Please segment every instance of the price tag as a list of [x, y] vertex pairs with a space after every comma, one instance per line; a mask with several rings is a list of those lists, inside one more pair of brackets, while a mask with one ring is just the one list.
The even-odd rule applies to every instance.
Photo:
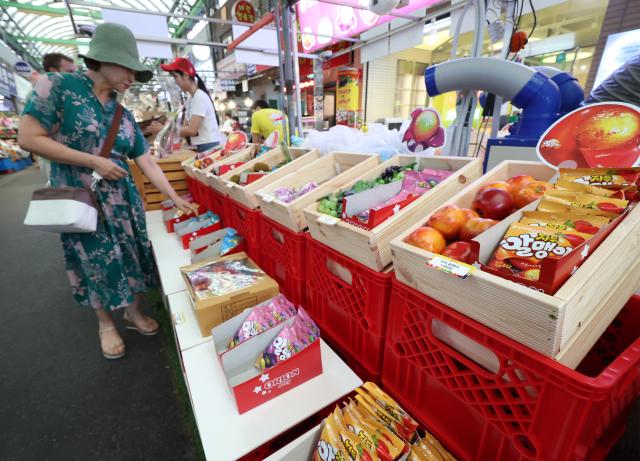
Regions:
[[475, 267], [449, 258], [442, 256], [435, 256], [428, 261], [427, 265], [453, 276], [461, 279], [465, 279], [477, 269]]
[[327, 225], [331, 226], [335, 226], [339, 221], [340, 223], [340, 219], [337, 218], [329, 215], [323, 215], [317, 219], [317, 222]]
[[271, 203], [272, 202], [276, 199], [274, 195], [270, 193], [268, 193], [263, 195], [262, 196], [262, 200], [267, 203]]
[[186, 319], [183, 313], [180, 312], [173, 315], [173, 322], [175, 326], [182, 324], [186, 322]]

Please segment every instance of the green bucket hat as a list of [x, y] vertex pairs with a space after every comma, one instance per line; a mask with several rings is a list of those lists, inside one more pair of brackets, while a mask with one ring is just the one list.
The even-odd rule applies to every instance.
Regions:
[[135, 37], [131, 31], [126, 27], [122, 25], [114, 23], [104, 23], [97, 26], [94, 36], [90, 43], [89, 50], [86, 54], [81, 56], [100, 62], [116, 64], [135, 71], [135, 79], [140, 82], [145, 83], [153, 78], [153, 73], [145, 66], [140, 61]]

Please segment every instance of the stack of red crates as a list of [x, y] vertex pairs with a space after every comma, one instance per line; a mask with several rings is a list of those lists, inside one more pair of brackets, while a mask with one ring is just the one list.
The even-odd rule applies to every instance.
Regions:
[[394, 280], [393, 285], [382, 381], [386, 389], [461, 459], [472, 461], [494, 460], [509, 461], [539, 460], [544, 461], [602, 460], [624, 430], [631, 405], [640, 392], [640, 297], [633, 297], [577, 369], [573, 370], [514, 341], [468, 318], [415, 290]]
[[226, 225], [235, 229], [245, 240], [245, 245], [248, 255], [256, 264], [261, 265], [262, 259], [260, 241], [260, 231], [262, 215], [259, 209], [250, 209], [229, 197], [224, 198], [227, 206], [226, 211], [227, 222]]

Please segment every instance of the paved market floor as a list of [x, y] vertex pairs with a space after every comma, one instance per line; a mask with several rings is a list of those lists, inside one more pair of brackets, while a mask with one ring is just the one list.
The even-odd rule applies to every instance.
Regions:
[[32, 191], [41, 185], [40, 173], [35, 167], [22, 172], [0, 177], [0, 260], [2, 269], [0, 283], [0, 461], [43, 460], [196, 460], [195, 451], [175, 389], [166, 349], [170, 343], [162, 334], [149, 338], [121, 328], [128, 349], [125, 358], [113, 362], [103, 359], [100, 353], [95, 315], [74, 305], [65, 274], [59, 236], [27, 230], [21, 223]]
[[[43, 460], [123, 461], [134, 460], [197, 460], [195, 445], [173, 381], [167, 352], [172, 340], [160, 335], [149, 338], [123, 330], [127, 351], [125, 358], [112, 362], [101, 358], [94, 315], [74, 305], [64, 271], [59, 236], [29, 230], [21, 224], [32, 190], [41, 186], [39, 171], [34, 167], [19, 173], [0, 177], [0, 344], [0, 461]], [[640, 405], [636, 404], [627, 432], [606, 461], [640, 460]]]

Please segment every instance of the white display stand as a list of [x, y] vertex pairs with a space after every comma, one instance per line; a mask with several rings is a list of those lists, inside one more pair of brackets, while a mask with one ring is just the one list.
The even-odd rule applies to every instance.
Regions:
[[176, 342], [186, 383], [206, 458], [210, 461], [232, 461], [249, 453], [349, 393], [362, 384], [362, 380], [322, 341], [321, 346], [323, 373], [318, 376], [242, 415], [238, 413], [236, 405], [215, 352], [211, 337], [202, 338], [179, 268], [190, 264], [189, 251], [183, 250], [175, 234], [169, 234], [164, 225], [161, 211], [146, 212], [149, 238], [152, 244], [165, 297], [171, 315]]
[[168, 296], [168, 302], [179, 351], [183, 352], [193, 347], [204, 343], [211, 339], [210, 335], [204, 338], [202, 337], [196, 317], [186, 291], [182, 291]]
[[196, 419], [207, 460], [226, 461], [235, 460], [245, 455], [329, 405], [335, 402], [362, 384], [362, 380], [322, 341], [321, 346], [323, 369], [322, 374], [259, 406], [241, 415], [238, 412], [233, 397], [225, 379], [224, 373], [216, 357], [212, 340], [183, 352], [184, 364]]

